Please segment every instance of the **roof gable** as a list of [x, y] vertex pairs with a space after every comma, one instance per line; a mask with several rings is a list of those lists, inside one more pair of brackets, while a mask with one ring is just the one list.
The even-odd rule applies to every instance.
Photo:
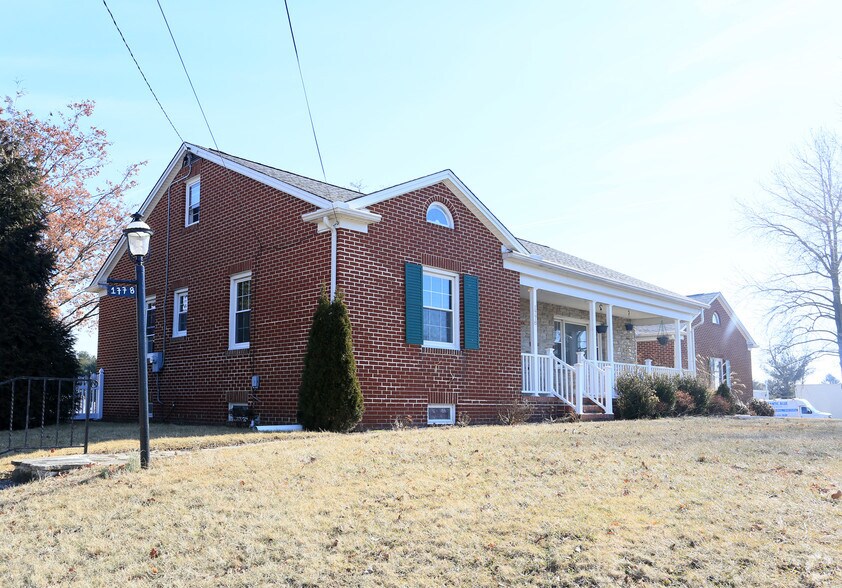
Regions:
[[721, 292], [708, 293], [689, 295], [688, 297], [696, 299], [709, 299], [709, 305], [718, 300], [720, 304], [725, 310], [744, 338], [749, 348], [757, 348], [759, 347], [748, 331], [724, 297]]
[[440, 183], [444, 184], [500, 241], [504, 246], [510, 250], [526, 254], [526, 249], [523, 245], [451, 170], [445, 170], [425, 176], [406, 182], [348, 201], [350, 208], [361, 209], [415, 191]]

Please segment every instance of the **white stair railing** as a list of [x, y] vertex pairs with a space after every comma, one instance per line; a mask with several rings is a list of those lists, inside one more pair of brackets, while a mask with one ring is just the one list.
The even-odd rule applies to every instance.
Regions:
[[582, 395], [588, 398], [605, 411], [606, 414], [613, 414], [613, 371], [610, 365], [602, 367], [595, 361], [586, 359], [581, 351], [578, 355], [577, 370], [577, 375], [581, 381], [579, 388]]

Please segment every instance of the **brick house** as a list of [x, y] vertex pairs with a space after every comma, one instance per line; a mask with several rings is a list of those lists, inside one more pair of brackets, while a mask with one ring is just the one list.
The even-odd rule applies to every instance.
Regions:
[[[751, 350], [758, 347], [721, 292], [693, 294], [687, 297], [708, 305], [692, 323], [689, 333], [694, 343], [697, 360], [701, 359], [703, 371], [710, 375], [712, 387], [724, 382], [734, 388], [746, 402], [752, 397], [752, 371]], [[674, 333], [653, 325], [636, 327], [637, 351], [637, 363], [650, 362], [656, 366], [669, 365], [674, 352]], [[685, 325], [680, 334], [681, 347], [685, 354], [684, 367], [687, 367], [686, 358], [688, 331]], [[665, 345], [656, 341], [659, 335], [665, 336], [667, 340]]]
[[[186, 143], [181, 146], [139, 210], [154, 232], [146, 265], [150, 405], [154, 418], [218, 424], [247, 409], [264, 424], [295, 425], [299, 381], [310, 323], [321, 287], [343, 291], [352, 322], [358, 371], [365, 402], [364, 427], [386, 427], [397, 417], [411, 417], [415, 423], [449, 423], [464, 413], [474, 422], [494, 422], [501, 410], [525, 399], [544, 412], [597, 410], [611, 415], [614, 380], [617, 373], [637, 368], [634, 326], [667, 323], [679, 333], [708, 305], [536, 243], [516, 238], [449, 169], [366, 195], [223, 153]], [[98, 362], [105, 371], [103, 418], [123, 421], [137, 416], [136, 351], [131, 343], [136, 321], [133, 300], [104, 296], [107, 279], [132, 279], [133, 265], [122, 237], [88, 288], [104, 295], [100, 299]], [[695, 370], [695, 353], [678, 348], [667, 371]]]

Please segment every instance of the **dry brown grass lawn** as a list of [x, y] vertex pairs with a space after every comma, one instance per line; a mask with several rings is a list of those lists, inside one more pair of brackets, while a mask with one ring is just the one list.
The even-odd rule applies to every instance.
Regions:
[[842, 502], [829, 496], [842, 485], [842, 421], [680, 419], [653, 421], [389, 431], [349, 435], [288, 434], [275, 442], [191, 452], [155, 462], [151, 471], [125, 471], [106, 478], [88, 472], [13, 488], [0, 493], [0, 576], [4, 585], [19, 586], [253, 586], [277, 584], [299, 586], [486, 586], [490, 585], [605, 586], [621, 584], [690, 586], [842, 586]]

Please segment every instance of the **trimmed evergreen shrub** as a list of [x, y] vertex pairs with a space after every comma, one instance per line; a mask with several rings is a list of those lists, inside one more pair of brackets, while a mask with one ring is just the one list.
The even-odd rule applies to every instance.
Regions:
[[651, 379], [643, 375], [631, 374], [623, 374], [617, 380], [617, 398], [614, 405], [615, 417], [622, 419], [633, 419], [652, 418], [656, 413], [658, 398], [651, 384]]
[[675, 407], [677, 380], [676, 376], [660, 375], [655, 375], [650, 378], [651, 385], [659, 401], [657, 412], [659, 416], [666, 416], [671, 415]]
[[352, 430], [361, 420], [364, 408], [362, 395], [357, 375], [350, 322], [342, 294], [338, 293], [332, 303], [323, 289], [320, 295], [310, 332], [299, 394], [299, 421], [305, 429], [344, 432]]
[[674, 415], [682, 416], [694, 414], [696, 410], [696, 406], [692, 396], [683, 390], [677, 390], [675, 396], [676, 400], [674, 408]]
[[688, 393], [693, 399], [695, 405], [694, 414], [705, 414], [711, 395], [707, 381], [703, 378], [684, 375], [677, 378], [677, 389]]
[[734, 398], [731, 389], [725, 382], [720, 384], [715, 393], [728, 401], [733, 402]]
[[750, 413], [759, 416], [774, 417], [774, 408], [767, 402], [761, 399], [753, 398], [749, 401], [748, 408]]

